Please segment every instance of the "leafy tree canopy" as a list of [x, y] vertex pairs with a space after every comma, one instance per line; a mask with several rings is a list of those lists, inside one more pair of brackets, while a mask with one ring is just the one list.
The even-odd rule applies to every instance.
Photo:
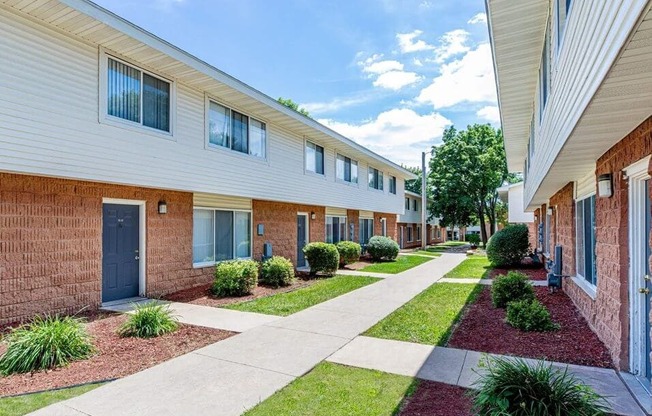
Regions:
[[281, 104], [308, 117], [312, 118], [307, 110], [303, 108], [300, 108], [298, 103], [297, 103], [292, 100], [293, 99], [280, 97], [276, 100]]

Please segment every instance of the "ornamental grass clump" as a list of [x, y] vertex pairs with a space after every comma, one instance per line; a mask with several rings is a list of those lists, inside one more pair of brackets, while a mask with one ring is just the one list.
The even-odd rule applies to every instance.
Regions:
[[509, 302], [524, 300], [530, 300], [535, 298], [534, 291], [530, 283], [528, 278], [525, 274], [516, 272], [508, 272], [508, 274], [497, 276], [494, 280], [491, 289], [492, 302], [495, 308], [505, 308]]
[[157, 302], [152, 302], [142, 305], [136, 305], [134, 313], [130, 314], [128, 319], [118, 330], [118, 334], [123, 337], [153, 338], [178, 330], [178, 320], [172, 313], [168, 305]]
[[561, 370], [541, 361], [534, 365], [530, 365], [522, 359], [508, 358], [493, 358], [484, 360], [482, 366], [484, 370], [474, 385], [475, 389], [470, 392], [473, 402], [474, 414], [481, 416], [563, 416], [567, 415], [582, 416], [592, 416], [607, 415], [607, 401], [565, 369]]
[[290, 260], [280, 256], [274, 256], [262, 263], [260, 274], [260, 282], [275, 288], [283, 286], [289, 286], [294, 281], [295, 277], [294, 266]]
[[0, 373], [6, 375], [52, 369], [65, 366], [73, 361], [86, 359], [93, 355], [95, 351], [92, 341], [81, 319], [72, 317], [48, 316], [42, 317], [37, 315], [32, 322], [14, 329], [7, 335], [6, 340], [8, 347], [4, 355], [0, 359]]

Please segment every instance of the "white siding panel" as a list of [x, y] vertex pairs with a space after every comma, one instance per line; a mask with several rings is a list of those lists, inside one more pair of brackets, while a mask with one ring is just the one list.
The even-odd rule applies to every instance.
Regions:
[[211, 194], [195, 193], [193, 196], [193, 205], [199, 207], [221, 208], [239, 210], [252, 210], [252, 200], [247, 198], [240, 198], [228, 196]]
[[[238, 197], [393, 213], [402, 213], [404, 182], [397, 179], [397, 195], [389, 194], [386, 182], [384, 192], [367, 190], [367, 168], [361, 164], [359, 187], [335, 182], [334, 147], [325, 148], [325, 176], [304, 173], [304, 137], [268, 123], [268, 160], [255, 158], [225, 149], [207, 149], [205, 143], [205, 92], [180, 83], [175, 83], [176, 97], [174, 137], [167, 137], [135, 127], [103, 123], [99, 110], [98, 80], [99, 52], [98, 48], [35, 24], [0, 9], [0, 56], [12, 58], [0, 60], [0, 171], [61, 177]], [[228, 105], [228, 97], [216, 97]], [[259, 114], [246, 114], [263, 119]]]

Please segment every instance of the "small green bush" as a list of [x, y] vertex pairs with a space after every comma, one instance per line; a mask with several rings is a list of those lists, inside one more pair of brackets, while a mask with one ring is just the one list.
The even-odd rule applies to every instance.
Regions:
[[607, 411], [606, 400], [565, 370], [556, 369], [540, 360], [536, 365], [530, 366], [523, 359], [503, 358], [488, 359], [483, 363], [484, 371], [474, 385], [475, 389], [470, 391], [473, 401], [474, 414], [482, 416], [560, 416], [564, 415], [587, 416], [605, 415]]
[[495, 308], [505, 308], [509, 302], [524, 300], [530, 300], [534, 299], [534, 291], [526, 275], [516, 272], [508, 272], [508, 275], [500, 275], [495, 278], [491, 287], [492, 302]]
[[480, 235], [473, 233], [469, 234], [466, 234], [465, 236], [465, 240], [471, 244], [476, 246], [480, 244], [481, 240], [481, 239]]
[[544, 305], [534, 298], [533, 300], [526, 300], [514, 301], [507, 304], [507, 310], [506, 315], [507, 323], [516, 328], [528, 332], [538, 332], [551, 331], [559, 329], [558, 325], [552, 322], [549, 312]]
[[379, 261], [384, 260], [391, 261], [397, 258], [399, 251], [399, 246], [397, 242], [388, 237], [380, 236], [374, 236], [369, 239], [367, 246], [367, 251], [374, 261]]
[[487, 245], [487, 255], [489, 259], [494, 267], [505, 267], [518, 265], [528, 253], [530, 249], [528, 233], [528, 229], [526, 225], [522, 224], [510, 225], [494, 234], [489, 241]]
[[217, 296], [244, 296], [251, 293], [256, 286], [258, 278], [258, 264], [252, 260], [233, 260], [217, 263], [215, 270], [215, 277], [212, 288], [212, 292]]
[[291, 261], [281, 256], [274, 256], [262, 263], [260, 275], [260, 281], [265, 284], [275, 288], [291, 285], [295, 278], [294, 267]]
[[44, 317], [36, 316], [32, 322], [12, 330], [5, 339], [8, 344], [7, 351], [0, 358], [0, 373], [6, 375], [44, 370], [65, 366], [73, 361], [85, 359], [91, 356], [95, 351], [91, 338], [80, 319], [69, 317]]
[[348, 241], [340, 241], [336, 246], [340, 256], [340, 265], [344, 265], [353, 263], [358, 261], [361, 255], [361, 248], [360, 244], [354, 242]]
[[310, 266], [310, 274], [315, 275], [319, 272], [329, 275], [333, 275], [337, 270], [339, 266], [339, 252], [334, 244], [319, 242], [314, 242], [306, 245], [303, 249], [303, 251]]
[[176, 331], [178, 327], [177, 319], [172, 313], [168, 305], [157, 302], [151, 302], [143, 305], [136, 305], [134, 313], [130, 315], [126, 322], [118, 329], [118, 335], [125, 337], [152, 338]]

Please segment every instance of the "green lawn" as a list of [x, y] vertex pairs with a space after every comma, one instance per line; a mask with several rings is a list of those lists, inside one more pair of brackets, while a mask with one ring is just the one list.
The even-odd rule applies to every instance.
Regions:
[[380, 262], [364, 267], [358, 271], [367, 272], [382, 273], [395, 274], [399, 273], [419, 265], [431, 260], [433, 259], [431, 258], [419, 256], [401, 255], [395, 261], [387, 262]]
[[445, 345], [452, 332], [453, 326], [461, 316], [461, 313], [466, 305], [473, 302], [481, 291], [481, 286], [470, 284], [436, 283], [368, 330], [365, 335], [379, 338], [399, 340], [424, 344], [441, 346]]
[[490, 262], [486, 256], [475, 255], [468, 258], [461, 263], [445, 275], [446, 278], [485, 278], [492, 268]]
[[372, 416], [390, 416], [397, 413], [403, 397], [411, 395], [418, 383], [410, 377], [388, 374], [377, 371], [350, 367], [326, 362], [322, 362], [307, 374], [299, 378], [245, 414], [247, 416], [353, 416], [357, 415]]
[[439, 244], [433, 247], [454, 247], [467, 245], [471, 243], [469, 243], [465, 241], [456, 241], [450, 240], [452, 241], [447, 241], [443, 243]]
[[441, 252], [433, 251], [429, 251], [420, 250], [412, 252], [414, 254], [422, 255], [426, 256], [437, 257], [441, 256]]
[[9, 397], [0, 399], [0, 415], [5, 416], [21, 416], [54, 403], [72, 398], [94, 389], [103, 384], [91, 384], [65, 389], [57, 390], [14, 397]]
[[285, 316], [295, 313], [309, 307], [373, 283], [381, 279], [365, 276], [338, 276], [322, 280], [308, 287], [289, 292], [279, 294], [265, 297], [254, 300], [223, 306], [228, 309], [274, 315]]

